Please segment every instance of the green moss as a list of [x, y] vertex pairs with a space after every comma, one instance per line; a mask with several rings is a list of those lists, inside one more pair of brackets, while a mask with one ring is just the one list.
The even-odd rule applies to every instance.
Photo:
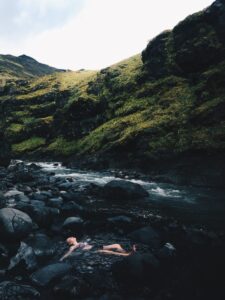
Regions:
[[40, 137], [33, 137], [17, 144], [13, 144], [12, 147], [13, 154], [18, 155], [23, 154], [25, 152], [29, 152], [34, 150], [40, 147], [45, 145], [45, 139]]
[[48, 152], [52, 153], [57, 156], [68, 156], [76, 152], [76, 142], [72, 141], [68, 141], [64, 138], [63, 137], [59, 137], [48, 146], [47, 149]]

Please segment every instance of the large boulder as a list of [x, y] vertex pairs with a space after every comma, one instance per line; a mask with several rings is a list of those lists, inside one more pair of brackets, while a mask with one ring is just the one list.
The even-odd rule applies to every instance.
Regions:
[[4, 300], [8, 299], [13, 300], [34, 300], [39, 298], [40, 296], [39, 292], [34, 288], [30, 286], [26, 285], [21, 285], [14, 282], [9, 281], [5, 281], [0, 283], [0, 300]]
[[31, 218], [25, 213], [16, 209], [10, 208], [2, 208], [4, 209], [0, 209], [0, 233], [2, 237], [7, 239], [14, 240], [20, 240], [27, 236], [31, 231], [32, 229], [33, 224]]
[[57, 263], [49, 265], [48, 265], [38, 270], [30, 276], [32, 280], [36, 285], [44, 287], [48, 285], [52, 282], [63, 277], [71, 271], [72, 267], [72, 266], [66, 263]]
[[149, 195], [148, 193], [141, 185], [124, 180], [113, 180], [105, 185], [103, 189], [103, 193], [104, 197], [108, 199], [117, 201], [126, 200], [133, 200], [146, 197]]
[[162, 239], [157, 231], [150, 226], [148, 226], [140, 229], [138, 229], [129, 234], [129, 238], [133, 241], [137, 243], [140, 243], [148, 245], [153, 248], [158, 248], [160, 245], [162, 241]]
[[59, 210], [55, 208], [52, 208], [44, 206], [44, 202], [38, 201], [33, 201], [35, 200], [31, 201], [31, 204], [22, 202], [17, 203], [16, 208], [30, 215], [34, 221], [36, 223], [40, 226], [45, 228], [50, 226], [52, 223], [55, 217], [59, 215]]
[[32, 247], [28, 246], [26, 243], [22, 242], [21, 243], [17, 253], [14, 257], [11, 258], [9, 267], [8, 268], [9, 271], [17, 269], [21, 275], [21, 270], [29, 271], [33, 271], [37, 266], [37, 263], [36, 256]]
[[159, 269], [159, 262], [155, 257], [153, 254], [149, 253], [147, 254], [138, 254], [132, 255], [128, 257], [121, 261], [115, 263], [112, 267], [112, 271], [115, 278], [119, 283], [124, 284], [139, 284], [152, 283], [155, 278], [157, 277]]
[[79, 233], [81, 232], [84, 226], [84, 220], [82, 218], [78, 217], [70, 217], [66, 219], [63, 224], [63, 229], [73, 231], [71, 232]]

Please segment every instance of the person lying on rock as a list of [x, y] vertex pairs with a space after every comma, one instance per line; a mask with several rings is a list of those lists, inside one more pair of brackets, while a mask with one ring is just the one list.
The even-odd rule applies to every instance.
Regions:
[[[122, 248], [120, 244], [113, 244], [109, 245], [103, 246], [103, 249], [98, 250], [95, 252], [99, 253], [111, 255], [124, 256], [128, 256], [135, 253], [136, 251], [136, 245], [134, 245], [132, 246], [132, 250], [129, 252], [128, 252]], [[69, 237], [66, 241], [69, 246], [70, 246], [69, 251], [59, 260], [62, 261], [72, 254], [73, 251], [79, 248], [80, 249], [86, 251], [90, 250], [94, 247], [85, 242], [78, 242], [76, 238], [77, 237]]]

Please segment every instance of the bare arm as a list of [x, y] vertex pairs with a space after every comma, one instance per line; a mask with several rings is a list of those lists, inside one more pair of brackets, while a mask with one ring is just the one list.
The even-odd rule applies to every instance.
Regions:
[[71, 254], [75, 249], [79, 247], [80, 246], [75, 245], [77, 246], [71, 246], [68, 252], [66, 252], [66, 253], [61, 259], [60, 257], [60, 261], [62, 261], [66, 258], [71, 255]]

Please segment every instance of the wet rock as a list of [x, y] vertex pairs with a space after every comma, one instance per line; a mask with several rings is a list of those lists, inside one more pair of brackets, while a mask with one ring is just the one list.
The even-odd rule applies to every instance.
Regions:
[[14, 197], [18, 195], [23, 195], [23, 192], [19, 191], [18, 190], [14, 188], [15, 189], [11, 189], [6, 192], [4, 196], [8, 198]]
[[52, 198], [48, 200], [48, 205], [49, 207], [60, 208], [63, 203], [63, 199], [60, 197], [58, 198]]
[[133, 200], [146, 197], [149, 195], [148, 193], [141, 185], [127, 181], [123, 180], [113, 180], [105, 185], [103, 189], [103, 196], [108, 199], [116, 201]]
[[14, 282], [9, 281], [5, 281], [0, 283], [0, 300], [34, 300], [39, 298], [40, 296], [39, 292], [34, 288], [30, 286], [26, 285], [21, 285]]
[[1, 269], [3, 266], [4, 268], [7, 263], [8, 261], [9, 252], [8, 254], [8, 249], [2, 244], [0, 244], [0, 263]]
[[55, 254], [56, 250], [56, 245], [46, 234], [42, 233], [38, 233], [33, 236], [29, 237], [26, 241], [29, 246], [31, 246], [37, 258], [41, 258], [41, 259], [45, 258], [46, 260], [53, 256]]
[[172, 258], [176, 256], [176, 248], [170, 243], [166, 243], [159, 251], [157, 255], [159, 258], [166, 259]]
[[21, 272], [21, 269], [25, 268], [26, 271], [30, 271], [34, 270], [37, 266], [37, 262], [35, 254], [33, 248], [27, 245], [26, 243], [22, 242], [21, 241], [20, 247], [18, 250], [17, 254], [12, 258], [11, 258], [9, 267], [8, 268], [9, 271], [15, 269], [15, 268], [19, 269], [19, 272]]
[[13, 182], [19, 182], [23, 183], [25, 182], [27, 183], [33, 181], [35, 179], [33, 175], [32, 171], [27, 170], [24, 170], [16, 172], [13, 176]]
[[40, 269], [31, 275], [31, 279], [36, 285], [41, 286], [43, 287], [48, 285], [52, 282], [63, 277], [67, 274], [72, 270], [72, 266], [66, 263], [56, 263], [54, 264], [48, 265]]
[[31, 205], [35, 207], [42, 207], [46, 206], [44, 201], [38, 200], [31, 200]]
[[66, 219], [63, 224], [63, 229], [71, 230], [72, 231], [76, 232], [80, 232], [82, 231], [84, 226], [84, 222], [82, 218], [78, 217], [70, 217]]
[[18, 240], [19, 240], [25, 237], [31, 232], [33, 223], [32, 222], [31, 218], [25, 213], [16, 209], [10, 208], [2, 208], [4, 209], [0, 209], [0, 231], [2, 236], [7, 239]]
[[21, 193], [22, 194], [19, 194], [15, 195], [15, 201], [19, 202], [20, 201], [25, 203], [29, 203], [30, 201], [30, 199], [25, 195]]
[[61, 183], [57, 186], [61, 189], [68, 190], [73, 188], [74, 184], [75, 183], [69, 182], [63, 182], [65, 183]]
[[63, 203], [63, 204], [61, 208], [61, 214], [64, 216], [68, 217], [72, 216], [76, 214], [82, 214], [84, 212], [84, 208], [80, 205], [79, 205], [73, 201], [69, 201], [71, 202]]
[[59, 215], [59, 210], [54, 208], [47, 207], [39, 203], [37, 206], [36, 202], [32, 205], [33, 204], [28, 204], [20, 202], [16, 206], [16, 208], [29, 214], [34, 221], [35, 222], [40, 226], [42, 227], [46, 227], [50, 226], [54, 218], [55, 217]]
[[153, 227], [147, 226], [149, 227], [144, 227], [133, 232], [129, 234], [129, 236], [134, 242], [141, 243], [148, 245], [153, 248], [155, 248], [159, 247], [162, 241], [161, 237], [160, 236], [157, 231], [152, 228]]
[[0, 192], [0, 209], [4, 207], [5, 207], [6, 203], [6, 199], [4, 195], [2, 195], [4, 194]]
[[61, 282], [54, 287], [54, 292], [57, 296], [59, 298], [63, 298], [65, 297], [70, 299], [70, 298], [74, 299], [76, 297], [86, 297], [89, 293], [88, 286], [86, 282], [80, 277], [71, 276], [70, 274], [70, 276], [66, 276], [63, 278], [62, 278]]
[[112, 268], [113, 274], [116, 279], [119, 283], [124, 283], [124, 284], [128, 283], [143, 284], [147, 282], [152, 282], [153, 278], [155, 278], [159, 269], [159, 261], [150, 253], [146, 254], [138, 254], [132, 255], [128, 257], [121, 261], [115, 263]]
[[33, 199], [35, 200], [42, 201], [46, 201], [48, 198], [46, 194], [44, 193], [34, 193], [32, 196]]
[[32, 164], [29, 164], [29, 168], [33, 170], [40, 170], [41, 168], [41, 167], [34, 163], [30, 163]]
[[117, 228], [122, 229], [128, 229], [132, 223], [132, 219], [129, 217], [121, 215], [122, 216], [117, 216], [109, 218], [107, 220], [109, 224], [110, 225]]

